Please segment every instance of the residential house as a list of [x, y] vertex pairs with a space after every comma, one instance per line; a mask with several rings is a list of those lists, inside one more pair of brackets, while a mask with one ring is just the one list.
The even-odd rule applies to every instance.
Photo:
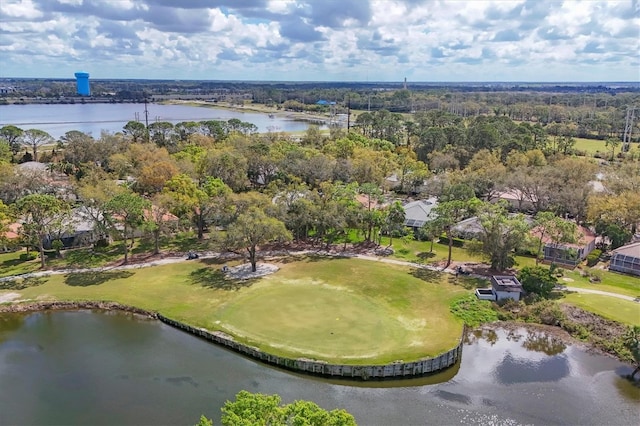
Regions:
[[496, 203], [502, 200], [508, 204], [508, 210], [513, 211], [529, 212], [535, 210], [534, 202], [538, 200], [532, 199], [527, 195], [523, 193], [517, 189], [508, 189], [502, 192], [498, 192], [491, 200], [490, 199], [491, 203]]
[[[541, 239], [544, 244], [543, 251], [544, 256], [543, 261], [570, 267], [574, 267], [582, 261], [595, 249], [596, 241], [596, 234], [587, 228], [582, 226], [578, 226], [578, 238], [576, 243], [555, 243], [547, 234]], [[540, 232], [535, 227], [531, 232], [533, 236], [540, 238]]]
[[63, 218], [59, 231], [51, 234], [44, 239], [43, 244], [46, 249], [51, 248], [54, 240], [59, 239], [65, 248], [73, 248], [90, 246], [102, 239], [109, 240], [106, 230], [100, 231], [96, 223], [96, 218], [102, 220], [101, 214], [87, 207], [83, 206], [72, 209], [69, 216]]
[[7, 224], [7, 229], [4, 234], [0, 234], [0, 250], [5, 252], [10, 251], [18, 245], [20, 238], [20, 228], [23, 226], [19, 223], [16, 222]]
[[[479, 218], [475, 216], [462, 220], [452, 227], [452, 232], [455, 237], [465, 239], [480, 239], [484, 233], [484, 229], [481, 224]], [[529, 215], [523, 215], [525, 221], [530, 227], [533, 223], [533, 217]], [[518, 216], [518, 213], [509, 213], [509, 217], [512, 218]]]
[[435, 217], [433, 210], [438, 204], [436, 197], [428, 199], [413, 201], [406, 204], [403, 207], [405, 211], [405, 217], [404, 226], [411, 227], [415, 231], [422, 227], [427, 222], [434, 219]]
[[635, 243], [629, 244], [618, 248], [612, 251], [613, 254], [610, 261], [609, 270], [640, 276], [640, 242]]

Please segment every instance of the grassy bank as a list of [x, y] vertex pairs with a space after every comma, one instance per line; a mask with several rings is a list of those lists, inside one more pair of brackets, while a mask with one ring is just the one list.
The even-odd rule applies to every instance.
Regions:
[[282, 264], [279, 272], [265, 278], [243, 282], [225, 280], [220, 271], [220, 264], [205, 261], [185, 262], [136, 270], [48, 277], [26, 283], [15, 282], [15, 287], [5, 290], [19, 293], [23, 299], [40, 300], [109, 300], [161, 313], [171, 318], [211, 330], [222, 330], [235, 336], [241, 341], [281, 356], [315, 358], [333, 362], [360, 364], [385, 363], [397, 360], [409, 361], [443, 352], [455, 346], [462, 330], [462, 323], [448, 311], [451, 300], [470, 291], [453, 283], [450, 276], [428, 271], [417, 272], [404, 267], [353, 259], [304, 258]]
[[632, 326], [640, 324], [640, 305], [636, 302], [624, 300], [617, 298], [603, 295], [579, 293], [570, 293], [565, 295], [562, 301], [578, 307], [587, 311], [592, 312], [605, 318], [624, 324]]

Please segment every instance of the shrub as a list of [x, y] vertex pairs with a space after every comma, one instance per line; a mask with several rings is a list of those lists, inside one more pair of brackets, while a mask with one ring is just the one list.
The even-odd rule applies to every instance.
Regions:
[[20, 253], [19, 259], [22, 261], [28, 261], [36, 259], [37, 255], [34, 253], [22, 253], [21, 255]]
[[521, 283], [524, 290], [528, 293], [534, 293], [544, 298], [548, 298], [557, 283], [557, 279], [552, 270], [539, 266], [532, 267], [524, 267], [518, 275], [518, 279]]
[[[458, 238], [454, 238], [452, 239], [453, 243], [452, 246], [460, 248], [464, 246], [465, 242], [463, 239]], [[449, 242], [448, 237], [444, 234], [439, 237], [438, 242], [440, 244], [447, 245], [448, 247]]]
[[596, 265], [602, 252], [598, 249], [594, 249], [587, 257], [586, 259], [587, 263], [587, 266], [592, 267]]
[[476, 327], [484, 323], [494, 322], [498, 320], [498, 313], [489, 302], [477, 299], [475, 295], [466, 295], [453, 301], [450, 306], [451, 312], [457, 317], [463, 320], [465, 324], [472, 327]]

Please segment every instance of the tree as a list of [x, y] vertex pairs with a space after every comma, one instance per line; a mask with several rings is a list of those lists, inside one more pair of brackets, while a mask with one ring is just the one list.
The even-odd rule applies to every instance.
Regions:
[[161, 160], [143, 166], [138, 174], [135, 185], [135, 190], [141, 194], [152, 195], [161, 191], [168, 180], [179, 173], [178, 168], [170, 161]]
[[146, 142], [148, 139], [148, 131], [144, 124], [140, 122], [136, 121], [129, 121], [123, 128], [124, 134], [130, 136], [134, 143], [142, 142]]
[[632, 380], [640, 370], [640, 326], [634, 325], [633, 327], [629, 327], [623, 337], [623, 341], [626, 348], [630, 351], [636, 366], [636, 367], [630, 376]]
[[509, 215], [504, 205], [485, 203], [481, 208], [478, 217], [482, 230], [481, 240], [482, 242], [482, 251], [489, 257], [492, 268], [502, 271], [514, 265], [514, 250], [518, 249], [526, 240], [528, 234], [529, 228], [522, 215]]
[[386, 212], [385, 223], [385, 229], [389, 236], [389, 247], [391, 247], [394, 233], [402, 229], [406, 216], [405, 211], [400, 201], [394, 201], [389, 207]]
[[25, 131], [21, 140], [22, 144], [31, 148], [33, 155], [33, 161], [37, 161], [38, 155], [38, 149], [40, 146], [53, 143], [54, 141], [53, 137], [48, 133], [42, 130], [38, 129], [29, 129]]
[[359, 187], [359, 192], [366, 197], [367, 204], [363, 213], [363, 220], [365, 227], [364, 232], [366, 241], [372, 241], [373, 230], [379, 225], [382, 218], [379, 211], [379, 210], [374, 207], [381, 201], [382, 192], [376, 184], [366, 183]]
[[218, 219], [221, 214], [228, 206], [229, 197], [232, 193], [231, 189], [220, 179], [208, 177], [199, 188], [194, 181], [188, 176], [184, 174], [178, 174], [166, 182], [163, 192], [169, 195], [172, 199], [169, 204], [171, 212], [179, 217], [183, 217], [188, 214], [191, 215], [192, 220], [197, 229], [198, 239], [203, 239], [204, 235], [204, 231], [207, 224]]
[[173, 147], [174, 141], [172, 137], [174, 128], [174, 126], [172, 123], [164, 121], [158, 121], [160, 122], [155, 122], [149, 125], [150, 138], [157, 146], [162, 147], [168, 148]]
[[206, 156], [202, 158], [197, 166], [199, 177], [212, 176], [221, 180], [236, 192], [243, 190], [247, 186], [248, 180], [248, 163], [246, 157], [240, 152], [232, 148], [223, 148], [208, 151]]
[[10, 147], [9, 143], [1, 139], [0, 140], [0, 163], [8, 163], [12, 160], [13, 154]]
[[451, 263], [453, 240], [452, 228], [461, 220], [470, 215], [476, 208], [480, 202], [476, 197], [469, 200], [455, 200], [443, 202], [437, 205], [433, 210], [436, 217], [432, 222], [434, 227], [442, 232], [446, 233], [448, 240], [448, 257], [446, 267], [448, 267]]
[[24, 133], [22, 129], [17, 127], [13, 125], [7, 125], [0, 128], [0, 139], [5, 140], [8, 144], [12, 153], [15, 155], [19, 152], [22, 142], [21, 140]]
[[277, 395], [254, 394], [243, 390], [236, 395], [235, 401], [227, 401], [222, 408], [222, 424], [226, 426], [284, 426], [289, 425], [312, 426], [356, 426], [355, 420], [352, 415], [342, 409], [337, 409], [329, 411], [323, 409], [311, 401], [298, 400], [286, 405], [281, 405], [281, 398]]
[[8, 230], [8, 226], [10, 222], [14, 219], [11, 211], [7, 205], [5, 205], [0, 199], [0, 249], [6, 249], [7, 243], [6, 233]]
[[153, 197], [153, 201], [149, 209], [146, 213], [145, 218], [144, 228], [152, 234], [154, 241], [154, 254], [160, 254], [160, 246], [159, 242], [161, 234], [169, 234], [176, 226], [171, 226], [177, 218], [170, 213], [170, 207], [173, 200], [170, 195], [163, 193], [158, 193]]
[[538, 248], [536, 256], [536, 265], [542, 257], [542, 250], [545, 240], [551, 242], [556, 247], [559, 245], [567, 243], [575, 243], [578, 238], [577, 233], [577, 227], [575, 223], [566, 221], [558, 217], [551, 212], [539, 212], [535, 218], [533, 232], [539, 240]]
[[266, 243], [274, 241], [286, 241], [292, 238], [290, 233], [286, 228], [283, 222], [272, 217], [267, 216], [263, 210], [252, 205], [247, 212], [239, 215], [235, 222], [230, 225], [227, 231], [225, 243], [226, 247], [233, 250], [243, 248], [247, 250], [253, 273], [256, 271], [256, 254], [257, 246]]
[[114, 196], [114, 197], [107, 202], [105, 207], [108, 220], [110, 224], [111, 231], [121, 236], [124, 241], [124, 263], [128, 263], [128, 257], [129, 249], [128, 238], [130, 237], [133, 244], [134, 233], [135, 229], [142, 225], [145, 219], [144, 215], [146, 210], [151, 207], [150, 202], [139, 195], [129, 191]]
[[607, 138], [605, 141], [605, 146], [611, 151], [611, 155], [610, 159], [613, 160], [615, 159], [615, 150], [619, 147], [621, 143], [619, 139], [615, 138]]
[[98, 233], [98, 238], [94, 244], [100, 245], [102, 244], [106, 245], [108, 241], [108, 235], [110, 231], [110, 224], [107, 212], [107, 202], [117, 195], [127, 191], [126, 187], [119, 186], [114, 180], [106, 179], [104, 175], [99, 173], [95, 176], [91, 175], [79, 182], [76, 188], [76, 192], [82, 204], [80, 208], [81, 214], [93, 222], [94, 228], [94, 232]]
[[62, 217], [63, 213], [68, 211], [68, 206], [62, 201], [50, 195], [32, 194], [19, 199], [16, 204], [18, 210], [24, 219], [22, 227], [22, 231], [29, 239], [37, 244], [40, 253], [41, 261], [41, 268], [45, 268], [44, 240], [54, 231], [61, 227]]
[[536, 266], [530, 267], [525, 267], [519, 272], [517, 277], [524, 289], [528, 293], [534, 293], [544, 298], [548, 298], [557, 283], [557, 279], [551, 270], [551, 269], [540, 266]]

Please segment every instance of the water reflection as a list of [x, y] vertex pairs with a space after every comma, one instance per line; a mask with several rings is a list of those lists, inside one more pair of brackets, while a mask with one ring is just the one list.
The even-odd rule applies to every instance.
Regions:
[[463, 357], [471, 350], [468, 346], [489, 346], [500, 352], [490, 358], [483, 359], [478, 365], [476, 370], [479, 374], [483, 374], [502, 384], [525, 383], [557, 381], [570, 375], [571, 369], [568, 357], [562, 354], [567, 346], [562, 340], [544, 331], [538, 330], [526, 330], [522, 328], [512, 329], [483, 328], [470, 331], [465, 336], [465, 347], [463, 351]]
[[313, 400], [326, 409], [344, 408], [353, 413], [359, 424], [384, 426], [399, 424], [637, 424], [640, 389], [622, 377], [631, 373], [632, 368], [607, 357], [592, 355], [575, 346], [562, 347], [552, 336], [538, 331], [494, 329], [476, 330], [467, 335], [461, 363], [438, 374], [414, 380], [389, 382], [353, 382], [313, 378], [268, 367], [157, 322], [115, 313], [104, 315], [85, 311], [17, 315], [21, 326], [12, 319], [0, 322], [0, 333], [10, 337], [0, 345], [0, 383], [5, 391], [0, 399], [0, 424], [193, 424], [202, 413], [219, 423], [219, 408], [240, 390], [280, 394], [285, 402], [301, 399]]
[[548, 334], [535, 331], [527, 331], [527, 336], [522, 345], [525, 348], [530, 351], [535, 351], [544, 353], [550, 356], [561, 354], [566, 349], [567, 345], [560, 339], [554, 336], [548, 335]]
[[495, 377], [501, 384], [525, 383], [556, 381], [570, 375], [570, 368], [568, 360], [566, 356], [554, 356], [535, 361], [525, 357], [519, 357], [509, 352], [496, 367], [495, 372]]

